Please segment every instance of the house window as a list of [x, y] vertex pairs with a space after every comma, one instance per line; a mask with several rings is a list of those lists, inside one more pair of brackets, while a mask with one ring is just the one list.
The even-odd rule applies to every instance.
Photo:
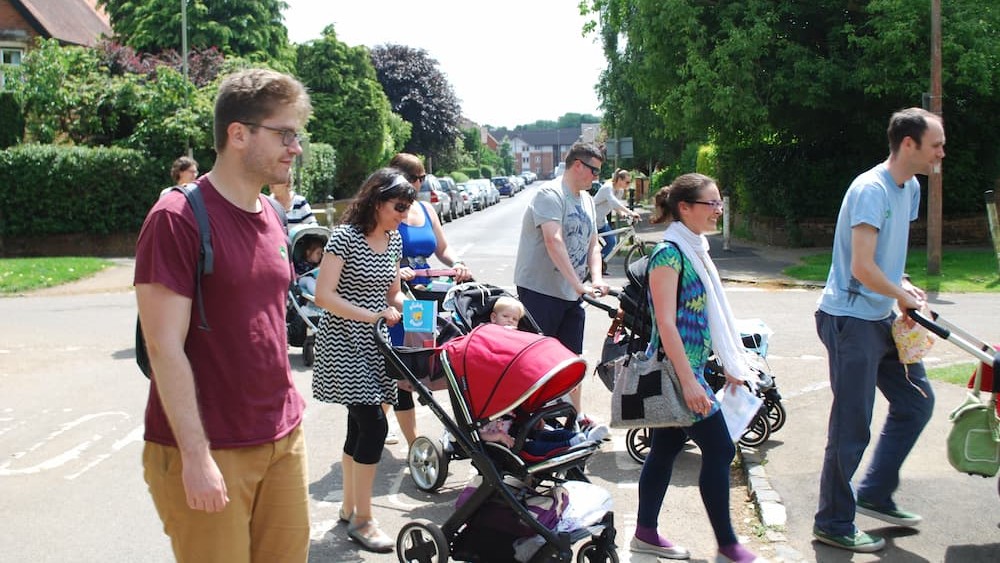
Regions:
[[23, 52], [21, 49], [7, 48], [0, 48], [0, 64], [20, 65]]

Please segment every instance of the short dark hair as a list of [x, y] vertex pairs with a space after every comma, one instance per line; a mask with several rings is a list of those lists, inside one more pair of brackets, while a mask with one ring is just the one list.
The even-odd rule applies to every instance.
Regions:
[[[355, 226], [366, 235], [372, 232], [377, 225], [376, 212], [378, 204], [393, 198], [412, 203], [416, 198], [416, 191], [400, 169], [386, 167], [378, 170], [371, 174], [363, 183], [361, 187], [345, 212], [343, 222]], [[396, 183], [396, 179], [407, 180], [390, 189], [384, 189]]]
[[413, 179], [425, 175], [426, 171], [424, 166], [419, 157], [410, 153], [398, 153], [390, 160], [389, 166], [397, 169], [413, 181]]
[[921, 145], [921, 139], [928, 126], [927, 119], [941, 120], [939, 116], [922, 108], [912, 107], [895, 112], [891, 117], [886, 131], [891, 153], [896, 155], [903, 140], [907, 137], [913, 139], [919, 149]]
[[603, 162], [605, 158], [604, 152], [600, 147], [593, 143], [585, 142], [577, 142], [571, 146], [565, 160], [565, 165], [567, 169], [572, 166], [575, 160], [588, 158], [596, 158]]
[[699, 192], [707, 186], [717, 184], [716, 180], [703, 174], [695, 173], [688, 173], [675, 178], [671, 184], [660, 189], [655, 196], [655, 213], [651, 223], [661, 223], [671, 221], [679, 221], [681, 217], [679, 207], [681, 202], [692, 202], [697, 200]]

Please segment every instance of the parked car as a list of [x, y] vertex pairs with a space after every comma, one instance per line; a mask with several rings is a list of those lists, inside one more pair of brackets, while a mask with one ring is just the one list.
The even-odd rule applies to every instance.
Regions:
[[491, 182], [496, 186], [501, 196], [504, 195], [511, 197], [515, 194], [515, 189], [514, 185], [508, 177], [500, 176], [491, 178]]
[[453, 179], [446, 176], [438, 178], [439, 183], [442, 191], [448, 193], [450, 202], [449, 210], [450, 220], [465, 215], [464, 207], [461, 196]]
[[523, 178], [517, 175], [513, 175], [509, 177], [514, 186], [514, 193], [517, 193], [523, 190], [526, 185]]
[[447, 222], [451, 220], [450, 207], [450, 196], [441, 190], [439, 181], [433, 174], [427, 174], [421, 185], [418, 195], [418, 199], [425, 202], [430, 203], [432, 207], [442, 223]]
[[460, 199], [462, 208], [460, 214], [464, 216], [465, 215], [470, 214], [478, 208], [473, 196], [470, 192], [468, 184], [462, 183], [464, 184], [458, 184], [456, 188]]
[[526, 186], [533, 184], [537, 179], [537, 175], [533, 172], [529, 170], [523, 171], [520, 175], [524, 181]]
[[499, 190], [495, 184], [488, 180], [482, 179], [484, 189], [488, 191], [489, 197], [490, 205], [494, 205], [500, 202], [500, 194]]

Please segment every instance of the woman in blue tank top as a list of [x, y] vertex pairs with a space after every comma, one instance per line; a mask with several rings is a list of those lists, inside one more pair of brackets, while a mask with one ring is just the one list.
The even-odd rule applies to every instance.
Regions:
[[[400, 277], [411, 286], [427, 284], [431, 281], [428, 277], [417, 277], [413, 271], [428, 268], [428, 259], [432, 254], [445, 266], [456, 270], [455, 281], [462, 282], [471, 279], [471, 274], [468, 268], [449, 246], [437, 215], [429, 204], [418, 199], [410, 209], [407, 218], [398, 228], [402, 238], [402, 259], [400, 265]], [[396, 410], [397, 421], [408, 445], [416, 438], [416, 423], [413, 398], [411, 392], [399, 389]], [[413, 185], [419, 194], [426, 175], [425, 169], [419, 158], [409, 153], [399, 153], [390, 161], [390, 166], [400, 170]], [[390, 331], [394, 345], [401, 345], [403, 341], [402, 322]]]

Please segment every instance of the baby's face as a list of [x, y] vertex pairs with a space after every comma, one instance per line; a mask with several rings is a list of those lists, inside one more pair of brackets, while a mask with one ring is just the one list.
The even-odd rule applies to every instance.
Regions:
[[502, 326], [516, 328], [518, 325], [520, 318], [516, 311], [507, 309], [500, 309], [502, 310], [494, 311], [491, 315], [491, 321], [494, 323]]
[[323, 251], [323, 247], [319, 246], [320, 247], [315, 247], [309, 250], [305, 253], [305, 258], [308, 262], [312, 263], [317, 264], [322, 260]]

